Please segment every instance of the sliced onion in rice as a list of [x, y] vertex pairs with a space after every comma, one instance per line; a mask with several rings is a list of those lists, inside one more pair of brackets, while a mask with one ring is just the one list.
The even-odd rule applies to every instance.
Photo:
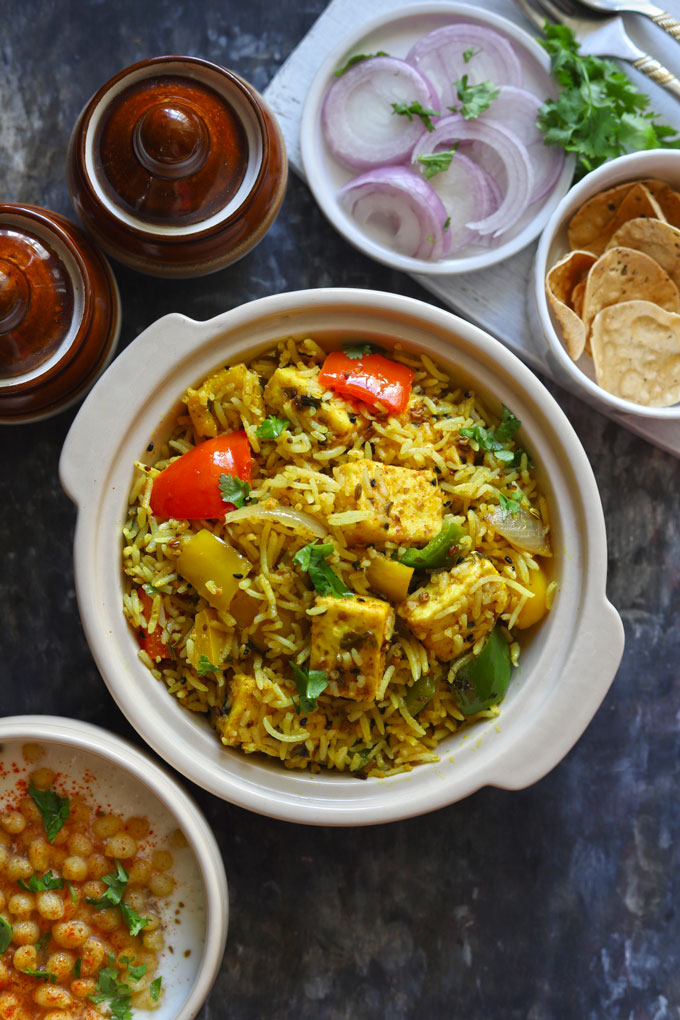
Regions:
[[348, 182], [340, 192], [340, 203], [366, 232], [380, 243], [408, 256], [425, 259], [437, 259], [448, 253], [451, 243], [449, 232], [444, 230], [448, 214], [441, 200], [434, 190], [418, 173], [401, 166], [389, 166], [372, 170]]
[[408, 52], [405, 59], [427, 77], [440, 97], [443, 109], [458, 103], [457, 92], [453, 84], [465, 75], [470, 86], [487, 80], [499, 85], [522, 86], [523, 76], [520, 62], [512, 46], [506, 38], [489, 28], [471, 23], [459, 23], [439, 28], [420, 38]]
[[365, 169], [406, 160], [424, 127], [421, 117], [395, 114], [391, 103], [420, 103], [423, 108], [441, 111], [439, 99], [426, 78], [414, 67], [402, 60], [390, 57], [376, 57], [361, 61], [334, 81], [327, 93], [322, 110], [322, 124], [327, 144], [337, 159], [353, 169]]
[[316, 519], [302, 511], [293, 508], [281, 506], [270, 507], [259, 504], [251, 504], [231, 511], [225, 515], [224, 519], [227, 524], [256, 519], [268, 519], [279, 522], [297, 531], [310, 532], [322, 540], [328, 534], [327, 529]]
[[499, 534], [516, 547], [535, 555], [550, 555], [551, 549], [547, 531], [540, 519], [523, 507], [516, 513], [506, 513], [504, 518], [502, 509], [498, 507], [486, 514], [483, 519]]
[[565, 153], [561, 147], [544, 145], [543, 136], [537, 126], [537, 116], [543, 101], [527, 90], [508, 85], [501, 88], [498, 95], [480, 117], [483, 122], [493, 121], [505, 130], [510, 132], [527, 148], [534, 173], [534, 187], [529, 201], [532, 203], [545, 195], [555, 183], [564, 165]]
[[499, 181], [498, 176], [486, 161], [479, 160], [489, 171], [504, 190], [501, 205], [490, 215], [467, 222], [467, 227], [484, 235], [499, 236], [515, 224], [527, 208], [534, 184], [534, 178], [530, 159], [526, 148], [516, 137], [493, 121], [466, 120], [461, 116], [457, 114], [440, 120], [434, 129], [418, 141], [418, 154], [449, 150], [456, 142], [469, 141], [481, 143], [490, 150], [490, 156], [496, 159], [504, 174], [504, 182]]

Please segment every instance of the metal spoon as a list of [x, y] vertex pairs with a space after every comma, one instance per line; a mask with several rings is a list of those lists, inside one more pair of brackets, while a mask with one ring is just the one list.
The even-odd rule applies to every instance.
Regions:
[[633, 12], [647, 16], [676, 40], [680, 42], [680, 22], [674, 17], [653, 3], [643, 0], [579, 0], [583, 5], [596, 10], [609, 13], [618, 12]]

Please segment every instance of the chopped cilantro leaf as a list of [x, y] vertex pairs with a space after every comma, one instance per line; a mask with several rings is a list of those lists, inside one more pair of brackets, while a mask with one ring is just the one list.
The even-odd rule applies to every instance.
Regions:
[[11, 943], [13, 935], [13, 926], [0, 914], [0, 955], [2, 955], [8, 948]]
[[457, 149], [459, 143], [455, 143], [455, 145], [449, 150], [427, 154], [421, 154], [417, 155], [417, 159], [424, 167], [424, 178], [429, 179], [439, 173], [446, 171], [449, 167]]
[[273, 440], [277, 439], [289, 426], [289, 421], [285, 419], [280, 419], [272, 415], [266, 418], [260, 426], [256, 429], [256, 434], [259, 438]]
[[608, 160], [626, 153], [643, 149], [680, 148], [680, 139], [675, 128], [656, 122], [657, 114], [649, 111], [650, 97], [640, 92], [613, 60], [579, 54], [579, 46], [571, 29], [562, 25], [550, 25], [547, 21], [544, 28], [545, 40], [540, 43], [551, 57], [551, 71], [563, 89], [556, 100], [548, 99], [539, 110], [537, 124], [547, 145], [557, 145], [577, 155], [575, 177], [578, 179]]
[[501, 509], [501, 516], [504, 521], [508, 515], [508, 513], [512, 515], [518, 513], [521, 508], [521, 493], [519, 499], [512, 497], [508, 497], [501, 493], [499, 493], [499, 502]]
[[131, 935], [134, 936], [138, 935], [142, 929], [146, 927], [150, 922], [149, 918], [142, 917], [122, 900], [119, 905], [123, 919]]
[[393, 102], [391, 105], [395, 114], [408, 116], [409, 121], [413, 121], [414, 116], [418, 116], [429, 133], [435, 129], [431, 118], [440, 116], [439, 111], [423, 107], [419, 101], [414, 101], [409, 104], [402, 102]]
[[89, 996], [92, 1002], [99, 1004], [107, 1000], [110, 1011], [110, 1016], [116, 1020], [132, 1020], [133, 1015], [131, 1007], [131, 990], [129, 986], [118, 981], [118, 973], [114, 966], [115, 960], [114, 954], [109, 954], [107, 967], [102, 968], [99, 972], [97, 984], [97, 993]]
[[28, 792], [41, 813], [48, 841], [52, 843], [68, 818], [70, 811], [69, 798], [62, 798], [53, 790], [38, 790], [31, 781]]
[[23, 888], [32, 893], [63, 888], [64, 883], [60, 877], [53, 875], [51, 870], [39, 877], [36, 871], [29, 880], [19, 879], [18, 884]]
[[322, 670], [309, 670], [298, 666], [293, 662], [289, 662], [294, 676], [299, 697], [299, 702], [293, 701], [297, 714], [306, 715], [316, 709], [318, 696], [327, 688], [329, 680], [327, 673]]
[[460, 429], [461, 436], [475, 441], [481, 450], [494, 453], [496, 459], [507, 464], [517, 464], [517, 452], [507, 448], [507, 444], [511, 442], [522, 422], [503, 404], [503, 414], [500, 424], [494, 429], [488, 429], [478, 425]]
[[376, 56], [389, 56], [387, 52], [381, 50], [373, 54], [357, 54], [349, 58], [345, 65], [341, 67], [334, 72], [335, 76], [340, 76], [343, 74], [353, 66], [359, 62], [369, 59]]
[[364, 344], [350, 345], [343, 345], [343, 353], [349, 358], [353, 360], [376, 353], [376, 347], [370, 343], [362, 343]]
[[344, 583], [326, 562], [327, 557], [333, 553], [334, 548], [332, 543], [322, 544], [313, 543], [300, 549], [293, 557], [294, 564], [307, 573], [315, 589], [323, 596], [330, 594], [337, 598], [351, 596], [352, 592], [346, 587]]
[[70, 896], [73, 902], [77, 904], [78, 897], [76, 892], [71, 882], [66, 879], [66, 885], [69, 891]]
[[197, 666], [197, 671], [199, 675], [204, 675], [210, 672], [220, 673], [222, 669], [218, 666], [213, 664], [205, 654], [202, 654], [199, 658]]
[[162, 977], [159, 976], [151, 982], [150, 989], [150, 994], [153, 1001], [158, 1001], [161, 991]]
[[463, 57], [465, 64], [469, 63], [472, 58], [477, 55], [481, 52], [481, 48], [470, 47], [463, 52]]
[[147, 969], [147, 964], [142, 964], [138, 966], [134, 966], [134, 959], [130, 959], [126, 956], [122, 956], [120, 959], [120, 963], [126, 966], [127, 972], [131, 980], [138, 983], [146, 973]]
[[57, 983], [57, 978], [55, 974], [51, 972], [42, 970], [35, 970], [18, 968], [21, 973], [47, 981], [52, 984]]
[[242, 480], [236, 476], [229, 474], [221, 474], [219, 482], [219, 487], [222, 498], [225, 503], [230, 503], [236, 508], [240, 508], [249, 500], [250, 492], [250, 486], [248, 482]]
[[82, 958], [80, 956], [78, 956], [75, 963], [74, 968], [74, 973], [77, 979], [81, 977]]
[[461, 103], [461, 107], [449, 107], [454, 112], [461, 112], [465, 119], [473, 119], [477, 117], [488, 108], [493, 100], [499, 95], [500, 89], [495, 83], [488, 81], [481, 82], [475, 85], [468, 85], [468, 77], [466, 73], [460, 80], [453, 83], [456, 88], [458, 98]]
[[38, 954], [42, 953], [46, 948], [50, 940], [51, 934], [50, 929], [42, 935], [40, 939], [36, 945], [36, 950]]
[[150, 583], [145, 583], [142, 587], [147, 594], [151, 596], [157, 593], [161, 593], [163, 590]]
[[502, 419], [495, 431], [497, 439], [503, 443], [511, 441], [515, 434], [521, 426], [521, 421], [503, 404], [503, 411]]
[[87, 897], [86, 902], [91, 905], [97, 910], [103, 909], [120, 904], [128, 881], [128, 875], [120, 863], [116, 860], [116, 872], [105, 875], [102, 879], [103, 883], [107, 886], [107, 889], [101, 897], [95, 899]]

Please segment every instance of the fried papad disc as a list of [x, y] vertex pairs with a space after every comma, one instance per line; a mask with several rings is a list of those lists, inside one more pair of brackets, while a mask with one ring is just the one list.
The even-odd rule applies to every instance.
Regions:
[[590, 337], [597, 384], [605, 390], [619, 397], [641, 405], [665, 408], [680, 401], [680, 315], [667, 312], [651, 302], [636, 300], [610, 306], [599, 312], [593, 321]]
[[574, 287], [571, 296], [571, 306], [574, 312], [582, 319], [583, 317], [583, 306], [586, 283], [586, 277], [578, 282]]
[[591, 252], [577, 250], [569, 253], [559, 260], [549, 271], [546, 278], [546, 292], [549, 303], [559, 323], [566, 349], [572, 359], [576, 361], [582, 355], [586, 342], [586, 333], [582, 320], [572, 307], [572, 294], [575, 288], [584, 278], [597, 259]]
[[624, 247], [614, 247], [607, 250], [591, 268], [586, 279], [582, 316], [587, 337], [594, 317], [604, 308], [622, 302], [641, 300], [657, 304], [668, 312], [680, 313], [680, 294], [676, 285], [656, 261], [641, 251]]
[[680, 229], [660, 220], [649, 218], [631, 220], [619, 227], [609, 242], [608, 247], [623, 246], [641, 251], [653, 258], [666, 272], [680, 290]]
[[664, 182], [653, 179], [648, 179], [641, 182], [645, 185], [652, 194], [658, 203], [667, 222], [680, 229], [680, 192]]
[[[581, 207], [572, 219], [568, 229], [570, 246], [588, 250], [599, 256], [604, 251], [610, 238], [622, 224], [633, 218], [652, 217], [664, 220], [664, 216], [659, 204], [650, 191], [640, 182], [625, 186], [629, 189], [620, 199], [601, 201], [619, 189], [613, 189], [595, 196]], [[584, 209], [591, 217], [590, 225], [583, 219]], [[601, 199], [598, 206], [597, 199]]]

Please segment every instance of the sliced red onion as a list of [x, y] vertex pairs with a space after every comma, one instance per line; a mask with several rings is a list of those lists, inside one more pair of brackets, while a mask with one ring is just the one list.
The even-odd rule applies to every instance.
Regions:
[[380, 243], [408, 256], [436, 261], [450, 250], [449, 232], [444, 230], [447, 212], [439, 197], [420, 175], [402, 166], [388, 166], [371, 170], [348, 182], [340, 192], [340, 202], [362, 228]]
[[[433, 176], [427, 182], [440, 197], [450, 221], [447, 230], [450, 240], [450, 253], [455, 252], [476, 240], [478, 234], [467, 225], [469, 221], [488, 216], [490, 195], [483, 170], [473, 161], [464, 155], [457, 153], [451, 161], [448, 169]], [[423, 150], [418, 144], [413, 157], [414, 166], [418, 166], [416, 153]]]
[[418, 154], [448, 150], [457, 142], [468, 140], [485, 144], [498, 162], [504, 174], [504, 181], [500, 181], [487, 159], [478, 161], [492, 174], [503, 191], [503, 199], [499, 207], [490, 215], [468, 222], [467, 226], [483, 235], [499, 236], [516, 223], [527, 207], [533, 190], [533, 171], [526, 147], [511, 134], [494, 122], [485, 122], [480, 119], [466, 120], [461, 115], [452, 115], [439, 121], [434, 131], [421, 137], [417, 145]]
[[337, 159], [353, 169], [366, 169], [407, 160], [414, 144], [424, 129], [423, 121], [415, 114], [412, 119], [394, 112], [391, 104], [419, 102], [423, 108], [441, 111], [439, 98], [427, 79], [414, 67], [402, 60], [390, 57], [374, 57], [359, 62], [334, 81], [327, 93], [322, 110], [322, 124], [327, 144]]
[[420, 38], [408, 52], [405, 59], [424, 74], [432, 84], [440, 98], [444, 109], [458, 103], [457, 92], [452, 84], [466, 75], [469, 86], [484, 81], [490, 81], [498, 85], [522, 86], [523, 77], [520, 62], [513, 48], [506, 38], [488, 27], [471, 23], [459, 23], [442, 27]]
[[547, 193], [557, 180], [564, 164], [565, 154], [563, 149], [557, 146], [546, 146], [536, 123], [538, 113], [543, 101], [529, 91], [512, 86], [502, 86], [498, 95], [480, 117], [482, 121], [493, 121], [505, 130], [510, 132], [527, 148], [534, 173], [534, 187], [530, 199], [530, 204], [542, 197]]

